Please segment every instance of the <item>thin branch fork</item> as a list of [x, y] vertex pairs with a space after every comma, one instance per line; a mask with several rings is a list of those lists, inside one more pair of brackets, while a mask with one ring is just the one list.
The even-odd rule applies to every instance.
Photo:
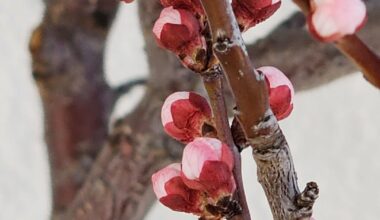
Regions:
[[[233, 14], [231, 6], [227, 0], [201, 0], [203, 6], [206, 12], [211, 30], [214, 45], [213, 48], [216, 56], [220, 62], [235, 98], [237, 107], [236, 117], [240, 123], [246, 138], [253, 148], [254, 158], [257, 164], [259, 181], [263, 187], [272, 211], [273, 216], [275, 220], [289, 220], [308, 219], [311, 215], [314, 202], [318, 195], [318, 188], [316, 184], [310, 183], [303, 193], [300, 193], [297, 184], [297, 178], [289, 147], [268, 104], [268, 94], [263, 75], [256, 71], [250, 61], [246, 52], [237, 23]], [[309, 202], [296, 202], [306, 200]]]
[[236, 215], [231, 219], [236, 220], [242, 220], [240, 219], [248, 220], [250, 219], [250, 215], [243, 184], [241, 165], [241, 156], [239, 151], [237, 147], [235, 146], [231, 132], [228, 119], [227, 110], [224, 98], [223, 90], [223, 82], [221, 66], [217, 65], [209, 70], [201, 74], [204, 85], [210, 99], [211, 106], [213, 111], [215, 124], [218, 138], [223, 142], [230, 146], [234, 156], [234, 167], [233, 172], [237, 187], [235, 196], [241, 207], [241, 213], [233, 213]]
[[[335, 42], [335, 46], [347, 57], [357, 65], [362, 72], [367, 81], [376, 87], [380, 89], [380, 57], [373, 51], [355, 34], [349, 35], [343, 37]], [[307, 17], [311, 12], [310, 0], [293, 0], [294, 2], [301, 10]]]

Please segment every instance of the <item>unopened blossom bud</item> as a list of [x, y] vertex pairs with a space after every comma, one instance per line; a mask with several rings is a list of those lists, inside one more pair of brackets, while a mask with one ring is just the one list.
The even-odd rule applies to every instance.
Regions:
[[168, 166], [164, 168], [152, 175], [153, 189], [157, 197], [161, 203], [173, 210], [178, 211], [197, 214], [200, 213], [199, 209], [201, 200], [200, 196], [198, 192], [187, 187], [184, 183], [181, 178], [181, 166], [179, 163], [175, 163]]
[[285, 74], [275, 67], [266, 66], [258, 69], [260, 71], [264, 74], [267, 84], [269, 92], [269, 96], [270, 106], [273, 112], [277, 119], [277, 120], [281, 120], [289, 116], [293, 109], [294, 89], [292, 84]]
[[203, 69], [206, 62], [206, 43], [203, 36], [201, 34], [201, 28], [197, 19], [189, 10], [181, 9], [175, 9], [171, 6], [163, 9], [158, 20], [154, 23], [153, 32], [155, 37], [159, 45], [171, 51], [177, 55], [185, 66], [191, 69], [199, 72]]
[[161, 118], [164, 129], [171, 137], [182, 142], [187, 143], [193, 140], [194, 138], [203, 136], [203, 130], [204, 126], [209, 126], [208, 123], [210, 123], [212, 115], [210, 106], [205, 98], [196, 93], [192, 92], [176, 92], [171, 95], [166, 99], [162, 108], [161, 114]]
[[199, 36], [200, 27], [197, 19], [189, 11], [182, 9], [175, 9], [172, 7], [168, 7], [163, 9], [158, 19], [155, 23], [153, 28], [153, 32], [160, 45], [167, 49], [171, 50], [175, 53], [180, 53], [184, 46], [188, 44]]
[[308, 21], [310, 32], [318, 39], [325, 42], [330, 42], [335, 41], [344, 36], [353, 34], [359, 30], [363, 26], [367, 18], [366, 13], [366, 7], [362, 0], [311, 0], [311, 12]]
[[217, 200], [225, 196], [231, 195], [234, 191], [236, 187], [232, 172], [234, 162], [232, 154], [228, 146], [217, 139], [213, 138], [205, 138], [197, 138], [186, 146], [183, 153], [182, 166], [183, 179], [186, 185], [191, 188], [207, 192], [211, 199]]
[[200, 0], [161, 0], [161, 4], [165, 7], [168, 7], [173, 6], [173, 8], [178, 9], [186, 9], [192, 11], [193, 13], [202, 14], [203, 16], [204, 12]]
[[281, 5], [281, 0], [232, 0], [232, 6], [239, 25], [241, 30], [245, 31], [259, 23], [265, 20], [274, 14], [278, 9]]

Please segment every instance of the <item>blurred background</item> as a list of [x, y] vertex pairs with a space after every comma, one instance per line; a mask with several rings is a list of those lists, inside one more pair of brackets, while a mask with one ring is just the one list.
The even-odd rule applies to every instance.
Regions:
[[[291, 148], [301, 189], [309, 181], [316, 181], [320, 187], [320, 196], [314, 208], [314, 216], [320, 220], [324, 219], [367, 220], [379, 219], [380, 213], [380, 151], [380, 92], [367, 83], [357, 72], [318, 88], [296, 94], [294, 111], [290, 117], [281, 123], [283, 129]], [[28, 41], [32, 30], [41, 21], [44, 9], [41, 0], [0, 0], [0, 196], [0, 220], [44, 220], [49, 218], [51, 197], [48, 160], [43, 137], [43, 115], [41, 101], [31, 74], [31, 61], [28, 49]], [[106, 66], [107, 80], [111, 86], [126, 81], [148, 73], [148, 69], [143, 48], [144, 44], [138, 21], [136, 4], [127, 5], [123, 4], [119, 11], [108, 41], [106, 56]], [[243, 153], [243, 169], [247, 194], [253, 219], [271, 219], [270, 211], [263, 192], [256, 179], [256, 168], [249, 149]], [[251, 42], [267, 33], [277, 24], [296, 10], [289, 0], [285, 0], [282, 8], [271, 19], [245, 35], [246, 41]], [[120, 99], [112, 116], [113, 120], [125, 114], [133, 108], [132, 103], [137, 103], [143, 93], [143, 88], [137, 88]], [[145, 219], [149, 220], [164, 219], [197, 219], [193, 216], [173, 212], [156, 203]]]

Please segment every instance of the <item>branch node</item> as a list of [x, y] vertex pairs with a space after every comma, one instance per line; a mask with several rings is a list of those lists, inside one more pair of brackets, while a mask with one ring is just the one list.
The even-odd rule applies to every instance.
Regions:
[[221, 53], [226, 53], [233, 44], [233, 41], [227, 36], [225, 31], [221, 30], [218, 30], [217, 33], [216, 41], [213, 46], [213, 48], [216, 52]]
[[244, 131], [237, 119], [235, 116], [231, 126], [231, 131], [235, 145], [236, 145], [239, 151], [240, 152], [241, 152], [246, 148], [250, 146], [249, 143], [246, 138], [245, 135]]
[[206, 210], [215, 216], [221, 216], [225, 218], [226, 219], [230, 219], [235, 216], [238, 215], [242, 214], [242, 208], [238, 201], [234, 199], [230, 196], [227, 196], [222, 198], [214, 205], [209, 204], [205, 206]]
[[273, 137], [274, 133], [277, 131], [279, 126], [278, 126], [276, 117], [274, 115], [271, 109], [269, 108], [265, 113], [261, 121], [258, 123], [252, 126], [252, 128], [251, 128], [256, 137], [260, 136], [260, 137], [264, 138], [268, 138]]
[[298, 195], [296, 201], [297, 206], [301, 208], [306, 208], [311, 210], [314, 203], [318, 197], [319, 195], [319, 189], [317, 183], [313, 182], [308, 182], [303, 192]]

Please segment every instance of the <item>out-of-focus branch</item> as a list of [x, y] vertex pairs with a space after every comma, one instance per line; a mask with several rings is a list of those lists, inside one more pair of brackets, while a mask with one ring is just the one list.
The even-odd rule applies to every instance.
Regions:
[[[348, 74], [358, 71], [356, 67], [331, 44], [327, 44], [318, 42], [312, 38], [305, 27], [305, 18], [303, 14], [299, 12], [292, 16], [276, 28], [266, 37], [247, 47], [250, 57], [258, 66], [269, 65], [273, 65], [279, 67], [291, 80], [296, 90], [305, 90], [323, 85]], [[376, 51], [380, 51], [380, 42], [378, 38], [380, 35], [380, 29], [378, 22], [380, 19], [380, 1], [373, 0], [366, 1], [368, 13], [368, 22], [358, 34], [360, 38]]]
[[114, 100], [117, 101], [121, 96], [126, 94], [127, 93], [135, 87], [140, 85], [144, 85], [147, 83], [147, 79], [145, 78], [140, 78], [132, 80], [120, 85], [113, 89], [114, 95]]
[[[249, 59], [242, 42], [241, 35], [230, 5], [228, 0], [201, 0], [207, 15], [209, 24], [212, 34], [214, 52], [220, 63], [229, 82], [231, 90], [234, 95], [236, 103], [236, 117], [240, 124], [247, 140], [252, 147], [255, 160], [257, 164], [258, 174], [258, 178], [265, 192], [275, 220], [289, 220], [310, 219], [312, 212], [312, 206], [318, 194], [317, 186], [314, 182], [312, 187], [306, 187], [305, 191], [301, 193], [298, 188], [296, 175], [289, 147], [273, 114], [268, 105], [268, 94], [263, 75], [255, 70]], [[314, 197], [306, 197], [301, 195], [310, 195], [312, 190]], [[243, 219], [250, 219], [249, 212], [247, 217], [245, 214]], [[305, 201], [311, 199], [309, 203], [296, 201]]]
[[151, 33], [153, 24], [161, 9], [159, 1], [145, 0], [138, 0], [142, 28], [146, 44], [146, 48], [150, 70], [150, 74], [146, 86], [146, 92], [142, 100], [134, 111], [123, 119], [117, 122], [111, 134], [111, 138], [98, 158], [84, 186], [70, 207], [63, 219], [122, 220], [120, 219], [137, 220], [142, 220], [155, 199], [151, 185], [151, 175], [163, 166], [176, 160], [180, 160], [182, 145], [172, 139], [164, 133], [160, 120], [160, 112], [164, 100], [170, 93], [180, 90], [192, 90], [196, 84], [195, 75], [182, 68], [176, 57], [157, 47]]
[[55, 214], [62, 212], [73, 199], [88, 173], [99, 150], [106, 139], [108, 121], [113, 105], [112, 91], [106, 83], [103, 71], [103, 61], [105, 42], [107, 34], [117, 10], [118, 0], [110, 0], [89, 1], [85, 0], [51, 0], [46, 2], [46, 10], [42, 23], [34, 30], [30, 42], [30, 49], [33, 60], [33, 75], [41, 95], [45, 114], [45, 135], [50, 157], [53, 188], [53, 206]]
[[[369, 82], [373, 85], [380, 89], [380, 57], [373, 51], [355, 34], [349, 35], [343, 37], [339, 39], [335, 42], [335, 46], [354, 63], [355, 63], [362, 72], [364, 76], [367, 80]], [[310, 16], [311, 10], [310, 0], [293, 0], [294, 3], [299, 6], [301, 10], [306, 16]]]

